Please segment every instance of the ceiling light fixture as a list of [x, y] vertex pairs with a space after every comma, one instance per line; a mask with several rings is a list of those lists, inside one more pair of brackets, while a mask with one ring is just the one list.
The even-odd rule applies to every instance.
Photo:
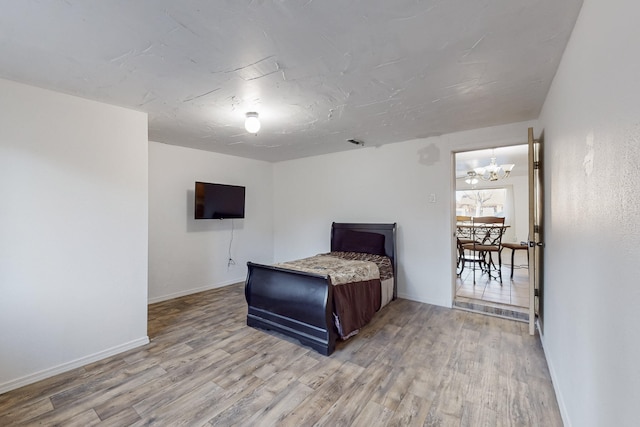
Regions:
[[474, 171], [482, 180], [489, 181], [498, 181], [496, 180], [507, 178], [510, 174], [515, 165], [513, 164], [504, 164], [498, 166], [496, 160], [495, 156], [490, 158], [490, 165], [483, 167], [475, 168]]
[[246, 112], [245, 127], [246, 131], [252, 134], [257, 134], [260, 129], [261, 125], [258, 114], [257, 112]]
[[468, 173], [467, 171], [467, 176], [465, 180], [465, 181], [467, 184], [474, 185], [478, 183], [479, 181], [477, 178], [477, 173], [474, 171], [469, 171]]

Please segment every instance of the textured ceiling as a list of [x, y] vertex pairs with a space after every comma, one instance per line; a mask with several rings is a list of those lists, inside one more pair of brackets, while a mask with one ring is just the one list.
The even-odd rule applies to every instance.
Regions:
[[[274, 1], [66, 0], [62, 1], [0, 0], [0, 77], [148, 112], [150, 140], [269, 161], [277, 161], [358, 148], [346, 140], [354, 138], [372, 146], [537, 118], [583, 0], [460, 0]], [[247, 134], [242, 124], [247, 111], [258, 111], [263, 126], [258, 135]]]

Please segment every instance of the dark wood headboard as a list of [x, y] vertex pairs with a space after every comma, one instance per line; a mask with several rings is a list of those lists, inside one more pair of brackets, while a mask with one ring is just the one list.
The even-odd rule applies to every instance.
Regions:
[[397, 274], [398, 276], [397, 261], [396, 234], [397, 223], [338, 223], [334, 222], [332, 225], [331, 238], [331, 251], [340, 250], [337, 246], [337, 242], [341, 241], [341, 236], [347, 231], [353, 231], [375, 233], [385, 235], [385, 254], [391, 259], [394, 273], [394, 287], [393, 298], [397, 298]]

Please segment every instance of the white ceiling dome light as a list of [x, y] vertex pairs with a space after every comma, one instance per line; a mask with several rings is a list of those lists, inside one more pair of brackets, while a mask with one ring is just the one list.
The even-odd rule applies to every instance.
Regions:
[[245, 128], [247, 132], [253, 134], [257, 134], [261, 127], [261, 125], [258, 114], [257, 112], [247, 112], [246, 115], [245, 124]]

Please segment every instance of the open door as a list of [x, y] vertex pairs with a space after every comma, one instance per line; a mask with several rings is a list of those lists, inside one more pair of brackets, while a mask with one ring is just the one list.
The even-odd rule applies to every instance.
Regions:
[[533, 128], [528, 128], [528, 143], [529, 149], [528, 153], [529, 167], [529, 286], [530, 293], [529, 304], [529, 331], [531, 335], [535, 334], [536, 317], [538, 317], [540, 331], [542, 334], [543, 300], [542, 296], [543, 288], [543, 251], [544, 247], [543, 238], [543, 175], [542, 162], [543, 136], [535, 140], [533, 134]]

